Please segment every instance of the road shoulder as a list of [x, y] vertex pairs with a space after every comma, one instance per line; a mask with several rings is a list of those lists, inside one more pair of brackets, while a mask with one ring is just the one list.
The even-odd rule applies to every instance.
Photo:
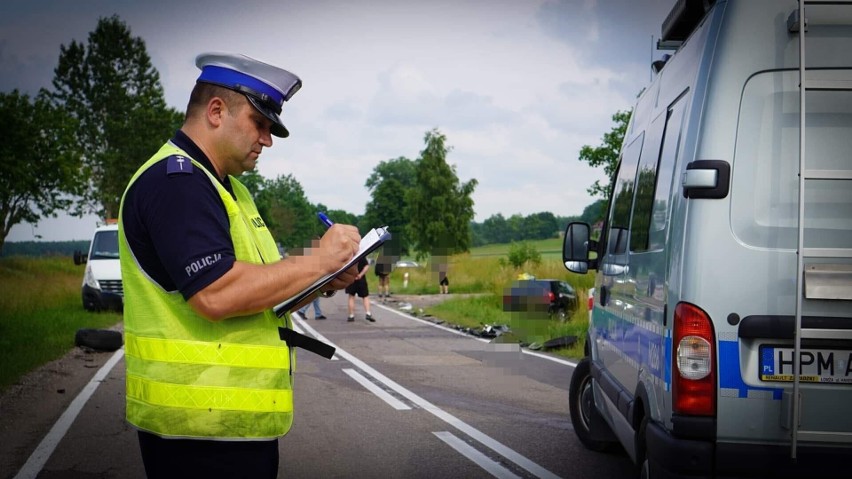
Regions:
[[16, 383], [0, 394], [0, 444], [4, 444], [0, 451], [0, 478], [12, 477], [26, 462], [32, 452], [74, 399], [98, 371], [115, 353], [94, 351], [74, 346], [67, 354], [36, 369], [25, 375]]

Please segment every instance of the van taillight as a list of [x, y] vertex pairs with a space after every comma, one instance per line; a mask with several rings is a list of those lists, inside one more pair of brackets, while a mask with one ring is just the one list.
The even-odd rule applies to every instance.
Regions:
[[715, 416], [716, 389], [715, 342], [713, 328], [710, 318], [702, 309], [687, 303], [680, 303], [675, 307], [673, 336], [674, 364], [673, 385], [674, 411], [681, 414]]
[[555, 301], [555, 295], [554, 293], [549, 291], [548, 293], [547, 291], [548, 301], [551, 302], [551, 303]]

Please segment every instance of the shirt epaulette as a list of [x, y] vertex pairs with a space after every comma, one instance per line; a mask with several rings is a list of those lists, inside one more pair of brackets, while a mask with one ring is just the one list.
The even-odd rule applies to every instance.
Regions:
[[193, 166], [192, 162], [188, 157], [181, 155], [172, 155], [167, 158], [167, 175], [169, 176], [181, 174], [193, 174]]

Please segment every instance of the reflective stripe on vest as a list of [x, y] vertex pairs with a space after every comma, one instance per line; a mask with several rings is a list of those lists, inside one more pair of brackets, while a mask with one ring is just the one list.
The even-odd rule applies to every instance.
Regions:
[[175, 408], [206, 409], [237, 411], [270, 412], [292, 412], [292, 390], [270, 390], [241, 388], [179, 385], [154, 381], [128, 374], [126, 378], [126, 388], [128, 396], [148, 404]]
[[229, 343], [217, 343], [182, 340], [173, 340], [139, 337], [133, 334], [125, 334], [125, 348], [126, 354], [150, 361], [219, 365], [237, 367], [289, 369], [289, 352], [286, 348], [271, 346], [244, 345]]

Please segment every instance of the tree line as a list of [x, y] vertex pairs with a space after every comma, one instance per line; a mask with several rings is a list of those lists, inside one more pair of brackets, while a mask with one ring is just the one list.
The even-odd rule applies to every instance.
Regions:
[[593, 224], [603, 217], [606, 201], [601, 199], [594, 202], [586, 207], [580, 216], [557, 216], [550, 212], [541, 212], [523, 216], [519, 214], [514, 214], [507, 218], [500, 214], [493, 215], [480, 223], [471, 222], [472, 242], [474, 246], [498, 243], [507, 243], [554, 238], [564, 231], [568, 223], [576, 221]]
[[74, 241], [32, 241], [10, 242], [5, 245], [0, 257], [23, 256], [71, 256], [77, 251], [88, 252], [90, 240], [78, 240]]
[[[76, 40], [61, 46], [51, 89], [41, 89], [33, 98], [16, 90], [0, 93], [0, 130], [5, 136], [0, 148], [0, 255], [12, 226], [67, 212], [76, 217], [94, 213], [102, 218], [115, 218], [124, 189], [134, 172], [182, 125], [184, 113], [166, 105], [158, 71], [153, 66], [142, 39], [131, 35], [129, 27], [117, 16], [101, 18], [85, 44]], [[357, 225], [363, 233], [377, 225], [388, 225], [394, 237], [384, 248], [387, 256], [444, 256], [468, 251], [471, 246], [555, 237], [572, 219], [593, 223], [604, 215], [603, 199], [590, 204], [580, 217], [558, 217], [549, 212], [510, 216], [494, 215], [480, 224], [473, 222], [475, 178], [462, 183], [447, 158], [452, 149], [445, 135], [436, 128], [424, 133], [424, 147], [416, 159], [400, 157], [380, 162], [363, 184], [371, 194], [362, 216], [310, 202], [298, 180], [291, 175], [265, 179], [255, 170], [239, 177], [252, 192], [260, 212], [277, 241], [286, 249], [304, 248], [324, 232], [315, 215], [317, 211], [326, 211], [334, 221]], [[579, 159], [595, 167], [603, 166], [609, 177], [615, 170], [621, 143], [630, 117], [630, 111], [614, 114], [615, 128], [605, 135], [601, 147], [583, 146]], [[591, 196], [604, 196], [610, 187], [597, 182], [588, 190]]]
[[[282, 176], [269, 181], [254, 171], [244, 174], [241, 178], [255, 193], [261, 214], [275, 237], [285, 249], [298, 249], [305, 246], [311, 237], [317, 237], [322, 234], [323, 228], [316, 219], [315, 211], [324, 211], [336, 221], [356, 225], [365, 231], [378, 223], [376, 219], [369, 219], [367, 215], [356, 215], [343, 210], [329, 209], [320, 203], [313, 204], [307, 199], [301, 186], [292, 175]], [[501, 214], [494, 214], [481, 223], [470, 221], [471, 247], [499, 243], [509, 243], [552, 238], [564, 230], [569, 222], [576, 221], [594, 223], [602, 217], [605, 206], [605, 200], [599, 200], [585, 208], [581, 215], [563, 217], [544, 212], [523, 216], [518, 213], [506, 218]], [[22, 256], [71, 255], [76, 251], [88, 251], [89, 240], [71, 241], [27, 241], [7, 243], [0, 256]], [[388, 249], [407, 256], [411, 251], [400, 250], [399, 245], [406, 244], [406, 219], [400, 211], [386, 223], [393, 223], [400, 233], [394, 233], [394, 249]], [[405, 188], [390, 188], [394, 195], [400, 196], [397, 204], [403, 204]], [[375, 180], [376, 172], [370, 177]], [[396, 159], [389, 162], [397, 162], [401, 159]]]

